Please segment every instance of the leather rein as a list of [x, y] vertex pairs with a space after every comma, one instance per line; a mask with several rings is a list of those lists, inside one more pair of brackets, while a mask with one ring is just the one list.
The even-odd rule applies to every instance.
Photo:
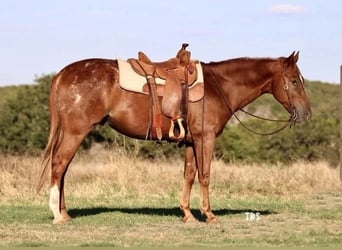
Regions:
[[287, 95], [289, 101], [290, 107], [292, 107], [291, 117], [287, 120], [278, 120], [261, 117], [244, 110], [242, 108], [238, 109], [246, 114], [258, 119], [274, 122], [281, 122], [286, 123], [285, 125], [275, 130], [276, 131], [262, 133], [254, 130], [250, 128], [243, 122], [242, 122], [230, 106], [228, 100], [228, 99], [224, 94], [222, 86], [218, 83], [216, 78], [214, 74], [210, 71], [211, 76], [214, 80], [215, 85], [217, 89], [224, 101], [224, 103], [228, 111], [232, 113], [233, 115], [242, 126], [247, 130], [255, 134], [264, 136], [271, 135], [275, 134], [283, 130], [288, 127], [290, 127], [294, 124], [296, 119], [298, 118], [298, 114], [296, 109], [297, 108], [292, 106], [291, 100], [290, 96], [288, 92], [288, 86], [284, 78], [284, 84], [283, 88]]

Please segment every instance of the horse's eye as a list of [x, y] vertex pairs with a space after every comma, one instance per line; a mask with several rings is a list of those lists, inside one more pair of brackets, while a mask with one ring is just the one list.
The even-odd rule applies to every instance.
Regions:
[[297, 80], [295, 79], [296, 80], [291, 80], [291, 83], [296, 86], [297, 84]]

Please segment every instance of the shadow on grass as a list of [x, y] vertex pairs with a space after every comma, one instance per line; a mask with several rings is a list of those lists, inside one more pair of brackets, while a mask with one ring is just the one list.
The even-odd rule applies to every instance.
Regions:
[[[71, 209], [68, 211], [69, 215], [73, 218], [91, 216], [100, 214], [105, 213], [110, 213], [117, 212], [129, 214], [145, 215], [168, 216], [172, 216], [179, 217], [183, 216], [183, 214], [179, 207], [167, 208], [152, 208], [148, 207], [134, 208], [126, 208], [104, 207], [94, 207], [92, 208], [81, 208]], [[276, 214], [278, 212], [267, 210], [263, 210], [259, 211], [248, 209], [220, 209], [216, 210], [213, 210], [213, 213], [218, 216], [226, 216], [239, 214], [243, 214], [243, 215], [247, 212], [252, 212], [256, 213], [257, 212], [264, 216], [272, 214]], [[195, 218], [201, 221], [205, 221], [205, 217], [201, 213], [199, 209], [193, 209], [192, 212]]]

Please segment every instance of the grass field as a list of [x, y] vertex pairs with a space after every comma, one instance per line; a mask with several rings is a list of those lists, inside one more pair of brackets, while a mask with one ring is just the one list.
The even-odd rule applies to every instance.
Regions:
[[[74, 220], [64, 225], [52, 225], [52, 216], [48, 208], [48, 183], [38, 197], [34, 191], [40, 168], [40, 158], [26, 157], [0, 156], [0, 246], [161, 246], [165, 247], [184, 246], [342, 246], [342, 192], [338, 169], [331, 168], [323, 162], [313, 163], [295, 163], [290, 166], [276, 165], [270, 166], [228, 165], [218, 160], [213, 161], [210, 193], [212, 207], [221, 222], [217, 225], [207, 225], [199, 212], [198, 182], [194, 184], [191, 202], [194, 214], [199, 221], [188, 224], [181, 223], [181, 213], [178, 207], [183, 178], [182, 179], [183, 161], [151, 161], [141, 160], [116, 152], [94, 150], [87, 153], [77, 155], [72, 163], [66, 178], [66, 200], [69, 213]], [[247, 212], [260, 213], [260, 220], [247, 222]]]

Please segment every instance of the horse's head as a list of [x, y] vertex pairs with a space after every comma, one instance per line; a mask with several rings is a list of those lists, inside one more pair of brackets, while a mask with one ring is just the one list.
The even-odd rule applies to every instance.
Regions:
[[272, 91], [274, 96], [286, 109], [291, 115], [291, 120], [294, 122], [303, 122], [309, 120], [311, 116], [311, 109], [309, 101], [304, 89], [304, 79], [299, 70], [297, 63], [299, 55], [299, 51], [298, 53], [293, 52], [289, 57], [280, 59], [282, 68], [280, 76], [273, 82]]

